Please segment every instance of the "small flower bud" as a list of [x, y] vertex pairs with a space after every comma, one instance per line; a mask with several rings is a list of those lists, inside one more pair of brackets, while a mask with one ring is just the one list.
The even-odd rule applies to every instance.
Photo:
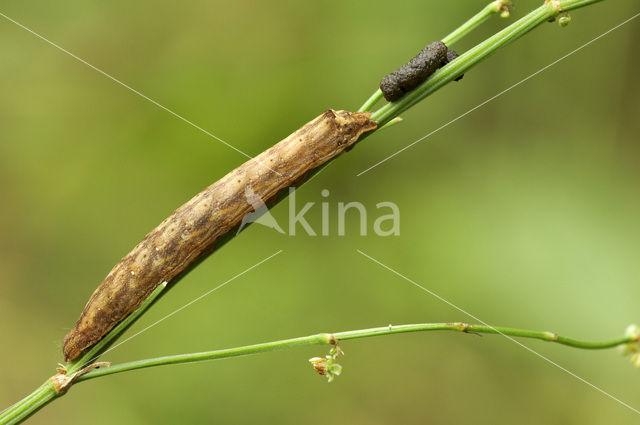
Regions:
[[494, 2], [491, 4], [491, 10], [496, 13], [500, 12], [499, 16], [502, 18], [507, 18], [510, 16], [510, 12], [509, 7], [512, 6], [512, 2], [510, 1], [503, 0], [499, 0]]
[[335, 377], [340, 375], [342, 371], [342, 366], [334, 363], [329, 366], [328, 367], [327, 374], [328, 382], [332, 382]]
[[625, 336], [629, 337], [633, 337], [637, 339], [640, 335], [640, 327], [634, 324], [630, 324], [626, 329], [625, 332]]
[[328, 380], [328, 382], [332, 382], [334, 378], [342, 373], [342, 367], [340, 364], [334, 363], [336, 358], [341, 354], [344, 354], [338, 345], [336, 341], [330, 351], [330, 354], [324, 357], [315, 357], [308, 360], [313, 366], [318, 374], [326, 376]]
[[563, 16], [558, 19], [558, 23], [560, 27], [564, 27], [568, 26], [571, 21], [571, 17], [568, 15], [564, 15], [566, 16]]
[[632, 343], [628, 344], [623, 344], [618, 346], [617, 348], [619, 352], [622, 356], [626, 356], [634, 353], [635, 352], [635, 348]]
[[328, 371], [327, 360], [326, 358], [315, 357], [308, 360], [310, 361], [308, 362], [312, 363], [313, 366], [319, 375], [326, 375]]
[[627, 338], [631, 338], [631, 342], [626, 343], [619, 346], [618, 347], [619, 352], [624, 356], [631, 355], [630, 361], [635, 367], [640, 368], [640, 327], [633, 324], [629, 325], [625, 331], [625, 335]]

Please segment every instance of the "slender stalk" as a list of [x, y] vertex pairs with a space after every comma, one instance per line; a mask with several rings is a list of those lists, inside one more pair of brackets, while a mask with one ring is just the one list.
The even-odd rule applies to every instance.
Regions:
[[403, 121], [404, 120], [400, 117], [395, 117], [395, 118], [389, 121], [381, 127], [380, 127], [376, 130], [381, 130], [392, 126]]
[[478, 13], [443, 39], [441, 41], [448, 46], [452, 45], [497, 13], [507, 10], [506, 7], [511, 2], [499, 0], [492, 2], [486, 6]]
[[282, 340], [228, 349], [168, 356], [153, 358], [113, 365], [109, 368], [97, 369], [78, 378], [76, 382], [80, 382], [102, 376], [145, 368], [164, 365], [188, 363], [225, 358], [243, 356], [263, 352], [279, 350], [300, 346], [313, 345], [323, 345], [330, 344], [331, 338], [331, 334], [324, 333], [303, 337]]
[[388, 103], [373, 113], [371, 119], [379, 122], [379, 126], [383, 125], [457, 77], [463, 74], [496, 51], [519, 38], [541, 24], [554, 18], [562, 12], [568, 11], [596, 3], [603, 0], [558, 0], [554, 2], [547, 2], [501, 31], [466, 52], [453, 61], [438, 70], [427, 80], [414, 90], [395, 102]]
[[35, 413], [40, 409], [52, 401], [60, 395], [56, 391], [50, 378], [31, 394], [9, 408], [0, 414], [0, 424], [5, 425], [11, 425], [20, 423]]
[[383, 94], [381, 90], [377, 89], [371, 96], [370, 98], [366, 100], [364, 104], [360, 107], [358, 111], [361, 112], [365, 112], [370, 110], [377, 102], [383, 98]]
[[516, 337], [542, 340], [581, 349], [607, 349], [636, 341], [633, 336], [628, 336], [606, 341], [586, 341], [560, 336], [552, 332], [536, 331], [502, 327], [494, 327], [483, 325], [471, 325], [464, 323], [427, 323], [425, 324], [413, 324], [381, 327], [335, 333], [331, 334], [325, 333], [234, 348], [153, 358], [124, 363], [94, 370], [87, 373], [78, 378], [76, 382], [83, 381], [117, 373], [158, 366], [187, 363], [242, 356], [264, 352], [309, 345], [331, 345], [341, 341], [401, 333], [433, 331], [452, 331], [477, 334], [485, 333], [505, 335]]
[[[482, 10], [451, 33], [442, 39], [443, 43], [450, 47], [469, 33], [487, 20], [492, 16], [505, 8], [507, 1], [498, 0], [492, 2], [483, 8]], [[377, 89], [358, 111], [362, 112], [370, 110], [377, 102], [383, 98], [382, 90]]]

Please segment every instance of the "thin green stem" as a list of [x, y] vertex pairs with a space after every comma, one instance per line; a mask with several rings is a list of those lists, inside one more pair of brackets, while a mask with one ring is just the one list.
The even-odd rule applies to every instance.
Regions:
[[0, 425], [11, 425], [20, 423], [35, 413], [40, 409], [52, 401], [60, 395], [56, 391], [50, 379], [45, 382], [31, 394], [9, 408], [0, 414]]
[[329, 345], [341, 341], [401, 333], [433, 331], [452, 331], [475, 334], [486, 333], [541, 340], [583, 349], [604, 349], [611, 348], [624, 344], [634, 342], [634, 336], [623, 337], [612, 340], [600, 341], [586, 341], [560, 336], [554, 333], [502, 327], [494, 327], [483, 325], [471, 325], [463, 323], [427, 323], [425, 324], [414, 324], [380, 327], [329, 334], [325, 333], [246, 346], [212, 351], [167, 356], [147, 359], [124, 363], [105, 368], [96, 369], [79, 377], [76, 382], [83, 381], [117, 373], [158, 366], [187, 363], [241, 356], [307, 345]]
[[623, 337], [612, 340], [602, 341], [585, 341], [561, 336], [555, 333], [544, 331], [536, 331], [502, 327], [495, 327], [483, 325], [474, 325], [463, 323], [430, 323], [426, 324], [415, 324], [381, 327], [355, 331], [347, 331], [334, 334], [334, 337], [339, 340], [345, 340], [382, 335], [411, 332], [445, 330], [476, 334], [477, 333], [498, 334], [546, 341], [583, 349], [603, 349], [612, 348], [622, 344], [629, 343], [634, 341], [634, 337]]
[[451, 46], [490, 18], [495, 14], [504, 10], [508, 2], [499, 0], [492, 2], [486, 6], [479, 12], [462, 25], [441, 40], [446, 46]]
[[389, 121], [385, 124], [376, 130], [381, 130], [390, 127], [403, 121], [404, 120], [400, 117], [395, 117], [395, 118]]
[[[384, 124], [459, 76], [463, 74], [496, 51], [519, 38], [541, 24], [554, 18], [561, 12], [551, 3], [546, 3], [491, 37], [466, 52], [453, 61], [438, 70], [428, 79], [414, 90], [395, 102], [388, 103], [373, 113], [371, 119], [379, 122], [380, 126]], [[603, 0], [558, 0], [556, 3], [563, 12], [575, 9], [596, 3]]]
[[168, 356], [141, 360], [114, 365], [107, 368], [97, 369], [79, 377], [76, 382], [80, 382], [102, 376], [150, 367], [174, 364], [190, 363], [209, 360], [242, 356], [263, 352], [278, 350], [300, 346], [309, 345], [320, 345], [329, 344], [331, 340], [331, 334], [318, 334], [309, 336], [276, 341], [228, 349]]
[[[451, 33], [442, 39], [443, 43], [450, 47], [469, 33], [487, 20], [493, 15], [502, 10], [505, 6], [506, 1], [499, 0], [492, 2], [483, 8], [482, 10]], [[369, 111], [377, 102], [383, 98], [383, 94], [381, 90], [377, 89], [358, 111], [361, 112]]]
[[358, 112], [366, 112], [370, 110], [377, 102], [383, 98], [383, 94], [381, 90], [377, 89], [371, 96], [370, 98], [366, 100], [364, 104], [359, 108]]

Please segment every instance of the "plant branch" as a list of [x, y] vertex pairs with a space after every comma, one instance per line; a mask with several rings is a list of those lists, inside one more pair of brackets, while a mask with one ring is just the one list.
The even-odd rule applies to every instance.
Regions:
[[561, 13], [596, 3], [603, 0], [558, 0], [554, 2], [547, 2], [512, 24], [466, 52], [435, 72], [426, 81], [397, 101], [388, 103], [373, 113], [371, 119], [379, 122], [379, 128], [395, 117], [459, 76], [463, 74], [493, 53], [509, 44], [543, 23], [553, 19]]
[[35, 390], [35, 391], [0, 414], [0, 425], [9, 425], [18, 424], [22, 422], [59, 396], [61, 395], [55, 389], [52, 380], [48, 378], [48, 380]]
[[502, 13], [507, 12], [502, 17], [508, 17], [508, 10], [507, 6], [512, 2], [499, 0], [490, 3], [486, 6], [478, 13], [443, 39], [441, 41], [448, 46], [451, 46], [490, 18], [495, 14], [502, 12]]
[[537, 331], [481, 325], [472, 325], [464, 323], [427, 323], [425, 324], [413, 324], [381, 327], [335, 333], [323, 333], [314, 335], [221, 350], [175, 355], [141, 360], [114, 365], [107, 368], [96, 369], [78, 377], [77, 382], [83, 381], [117, 373], [158, 366], [188, 363], [242, 356], [264, 352], [309, 345], [335, 345], [342, 341], [378, 336], [412, 332], [439, 331], [452, 331], [475, 334], [497, 334], [523, 338], [536, 339], [582, 349], [607, 349], [637, 341], [637, 336], [626, 336], [611, 340], [599, 341], [586, 341], [565, 337], [551, 332]]
[[[450, 47], [466, 35], [486, 21], [495, 14], [506, 9], [506, 5], [510, 2], [500, 0], [492, 2], [483, 8], [482, 10], [441, 40], [449, 47]], [[383, 94], [381, 90], [377, 89], [358, 111], [361, 112], [369, 111], [377, 102], [383, 98]]]
[[[561, 336], [553, 332], [527, 330], [503, 327], [494, 327], [483, 325], [472, 325], [459, 323], [432, 323], [389, 326], [333, 333], [323, 333], [307, 336], [226, 349], [159, 357], [123, 363], [104, 368], [94, 369], [77, 377], [74, 382], [80, 382], [109, 375], [151, 367], [190, 363], [248, 355], [303, 346], [318, 345], [330, 345], [335, 346], [342, 341], [411, 332], [450, 331], [471, 334], [497, 334], [515, 337], [541, 340], [581, 349], [607, 349], [630, 344], [637, 344], [640, 334], [635, 330], [623, 337], [611, 340], [597, 341], [587, 341]], [[0, 425], [17, 424], [23, 421], [47, 404], [65, 393], [67, 388], [61, 392], [56, 389], [52, 377], [30, 395], [0, 414]], [[147, 309], [148, 305], [141, 307], [141, 310]], [[153, 294], [159, 296], [159, 291]]]

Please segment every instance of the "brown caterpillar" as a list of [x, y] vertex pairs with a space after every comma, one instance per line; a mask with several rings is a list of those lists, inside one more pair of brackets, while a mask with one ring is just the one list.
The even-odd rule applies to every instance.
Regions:
[[63, 352], [66, 361], [75, 360], [86, 350], [102, 339], [112, 328], [138, 308], [156, 287], [163, 282], [169, 282], [196, 260], [212, 252], [220, 239], [238, 227], [244, 216], [253, 211], [244, 194], [249, 188], [267, 204], [276, 200], [279, 192], [305, 179], [309, 172], [353, 146], [362, 134], [377, 127], [377, 123], [369, 119], [369, 113], [328, 110], [283, 140], [253, 159], [246, 162], [198, 194], [174, 212], [152, 231], [128, 254], [116, 265], [92, 295], [73, 329], [64, 337]]

